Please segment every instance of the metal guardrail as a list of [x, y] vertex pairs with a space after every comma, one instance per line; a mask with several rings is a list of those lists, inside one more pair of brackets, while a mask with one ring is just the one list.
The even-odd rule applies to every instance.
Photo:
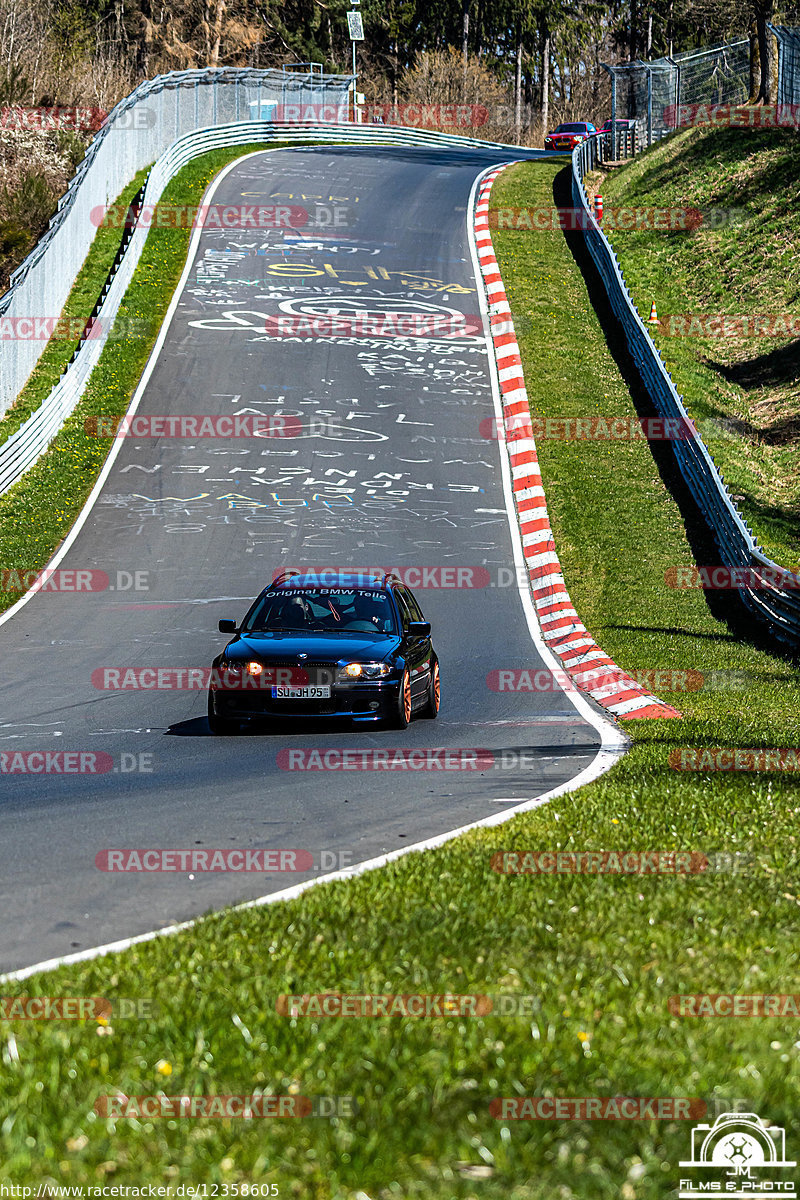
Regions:
[[602, 280], [612, 310], [622, 326], [629, 351], [656, 411], [665, 419], [677, 421], [688, 435], [670, 442], [676, 463], [702, 516], [720, 557], [718, 565], [728, 568], [745, 568], [754, 573], [746, 578], [758, 578], [762, 586], [737, 588], [738, 597], [760, 625], [794, 649], [800, 648], [800, 578], [766, 557], [734, 504], [724, 480], [690, 418], [661, 357], [646, 328], [628, 290], [617, 257], [590, 209], [582, 177], [599, 162], [595, 136], [576, 146], [572, 158], [572, 198], [574, 207], [583, 210], [581, 225], [588, 250]]
[[599, 134], [596, 145], [596, 157], [598, 163], [609, 162], [615, 162], [634, 157], [643, 147], [642, 134], [638, 121], [627, 121], [617, 120], [613, 122], [616, 128]]
[[[94, 139], [58, 205], [58, 210], [35, 248], [12, 275], [9, 289], [0, 299], [0, 315], [10, 322], [59, 316], [96, 233], [93, 210], [115, 200], [136, 174], [159, 158], [177, 139], [200, 129], [247, 120], [268, 120], [283, 105], [345, 107], [352, 77], [266, 70], [224, 68], [174, 72], [145, 81], [115, 106]], [[0, 342], [0, 417], [8, 409], [28, 379], [44, 349], [44, 341], [18, 337]]]
[[[287, 141], [312, 143], [383, 144], [398, 146], [432, 146], [467, 149], [488, 148], [500, 151], [509, 150], [519, 159], [527, 153], [519, 147], [413, 128], [344, 124], [317, 125], [277, 124], [266, 121], [249, 121], [195, 130], [174, 142], [155, 163], [148, 177], [141, 203], [143, 210], [151, 209], [158, 201], [171, 178], [191, 159], [214, 148], [258, 142]], [[83, 339], [73, 361], [41, 406], [0, 448], [0, 495], [14, 485], [47, 448], [76, 406], [107, 341], [120, 306], [142, 253], [149, 227], [143, 220], [137, 222], [100, 306], [96, 310], [96, 323], [90, 336]]]

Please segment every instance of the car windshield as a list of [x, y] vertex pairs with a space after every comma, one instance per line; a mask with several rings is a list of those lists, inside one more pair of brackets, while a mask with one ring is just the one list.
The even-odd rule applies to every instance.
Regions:
[[372, 634], [379, 636], [397, 633], [395, 614], [388, 593], [364, 589], [332, 588], [282, 588], [268, 590], [258, 601], [244, 623], [243, 632], [319, 632], [349, 634]]
[[560, 124], [555, 131], [557, 133], [584, 133], [586, 130], [586, 124], [570, 123], [572, 124]]

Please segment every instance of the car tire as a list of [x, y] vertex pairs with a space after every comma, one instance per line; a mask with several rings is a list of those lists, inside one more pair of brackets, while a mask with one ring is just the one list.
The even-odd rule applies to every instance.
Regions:
[[410, 673], [405, 668], [398, 692], [394, 711], [391, 722], [392, 727], [398, 729], [406, 729], [411, 722], [412, 708]]
[[213, 735], [231, 735], [236, 733], [239, 728], [239, 722], [221, 716], [216, 713], [214, 706], [213, 692], [209, 689], [208, 696], [208, 722], [210, 730]]
[[437, 717], [440, 705], [440, 674], [438, 660], [434, 660], [430, 676], [428, 694], [425, 704], [420, 714], [423, 718], [434, 719]]

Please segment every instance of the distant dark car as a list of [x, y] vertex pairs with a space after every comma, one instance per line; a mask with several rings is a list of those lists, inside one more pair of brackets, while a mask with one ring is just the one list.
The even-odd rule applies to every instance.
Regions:
[[575, 146], [596, 132], [596, 128], [593, 124], [586, 122], [560, 123], [553, 132], [548, 133], [544, 140], [544, 145], [546, 149], [573, 151]]
[[259, 595], [238, 627], [233, 619], [219, 621], [219, 631], [235, 635], [213, 662], [208, 698], [208, 721], [214, 734], [234, 733], [243, 720], [340, 716], [356, 722], [387, 722], [397, 728], [406, 728], [414, 715], [436, 718], [440, 700], [439, 664], [430, 638], [431, 628], [412, 593], [395, 575], [375, 576], [335, 571], [323, 574], [281, 572]]

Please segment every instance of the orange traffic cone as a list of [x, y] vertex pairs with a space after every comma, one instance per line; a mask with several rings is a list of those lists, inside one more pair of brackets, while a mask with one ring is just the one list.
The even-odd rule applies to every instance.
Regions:
[[659, 324], [659, 320], [656, 309], [656, 304], [654, 300], [651, 305], [651, 309], [648, 324]]
[[598, 224], [602, 224], [603, 214], [603, 199], [601, 195], [597, 194], [594, 198], [595, 217]]

